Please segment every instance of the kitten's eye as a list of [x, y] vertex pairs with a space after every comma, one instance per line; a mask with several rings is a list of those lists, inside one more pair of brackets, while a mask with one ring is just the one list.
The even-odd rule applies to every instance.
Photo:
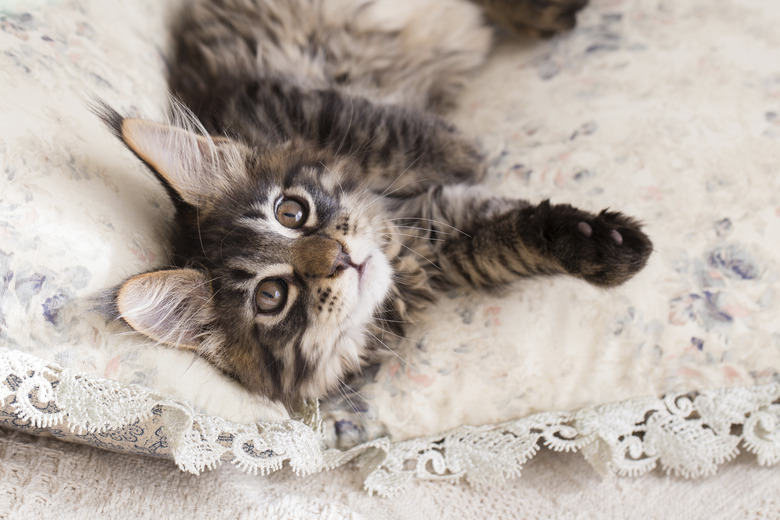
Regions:
[[286, 302], [288, 293], [287, 283], [280, 279], [267, 279], [260, 282], [257, 289], [255, 299], [258, 312], [265, 314], [271, 314], [279, 312], [284, 306]]
[[302, 203], [295, 199], [282, 197], [277, 203], [276, 208], [276, 217], [279, 222], [287, 228], [296, 229], [304, 225], [308, 216], [308, 208]]

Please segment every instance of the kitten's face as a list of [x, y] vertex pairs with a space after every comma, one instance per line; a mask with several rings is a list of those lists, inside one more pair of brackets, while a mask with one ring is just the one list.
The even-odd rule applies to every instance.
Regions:
[[[382, 227], [381, 204], [364, 192], [356, 191], [357, 183], [351, 180], [346, 164], [323, 164], [311, 161], [300, 162], [300, 151], [283, 150], [273, 157], [261, 157], [248, 161], [254, 187], [240, 193], [236, 190], [217, 202], [205, 218], [200, 220], [200, 230], [212, 283], [215, 327], [212, 335], [219, 343], [210, 349], [242, 383], [272, 397], [321, 396], [348, 372], [357, 370], [363, 355], [365, 327], [388, 291], [391, 276], [389, 264], [382, 251]], [[196, 259], [201, 248], [199, 241], [191, 243], [191, 253]]]
[[154, 169], [181, 199], [176, 237], [176, 265], [190, 267], [149, 273], [129, 279], [119, 290], [117, 301], [121, 315], [134, 329], [166, 344], [197, 350], [252, 391], [290, 403], [298, 397], [322, 397], [346, 375], [358, 369], [365, 350], [367, 327], [391, 286], [392, 271], [383, 250], [385, 218], [381, 200], [360, 184], [359, 172], [353, 164], [291, 145], [259, 153], [224, 139], [209, 141], [174, 128], [126, 119], [120, 126], [120, 133], [129, 147]]

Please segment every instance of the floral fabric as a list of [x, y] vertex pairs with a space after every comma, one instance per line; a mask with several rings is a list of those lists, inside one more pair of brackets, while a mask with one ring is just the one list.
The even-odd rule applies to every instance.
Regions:
[[[460, 426], [503, 423], [538, 413], [569, 411], [646, 396], [775, 383], [780, 379], [780, 278], [777, 265], [780, 240], [780, 104], [780, 63], [777, 58], [780, 6], [765, 2], [697, 1], [662, 4], [646, 1], [600, 0], [586, 8], [575, 31], [543, 42], [504, 41], [468, 88], [451, 120], [482, 142], [490, 160], [489, 186], [503, 195], [573, 204], [595, 212], [609, 206], [641, 219], [656, 248], [647, 268], [626, 285], [606, 292], [568, 278], [528, 279], [495, 293], [451, 293], [441, 299], [395, 354], [386, 353], [346, 388], [321, 404], [323, 431], [328, 447], [345, 448], [386, 437], [395, 442], [437, 435]], [[189, 354], [155, 346], [89, 312], [91, 297], [131, 275], [164, 264], [171, 208], [161, 187], [88, 111], [89, 100], [99, 96], [128, 115], [159, 118], [167, 101], [164, 70], [166, 44], [165, 25], [172, 3], [73, 1], [63, 2], [0, 2], [0, 297], [0, 345], [78, 374], [144, 387], [204, 414], [243, 423], [289, 420], [283, 409], [250, 395]], [[21, 428], [33, 426], [0, 394], [1, 423]], [[81, 441], [121, 450], [121, 444], [85, 435]], [[16, 394], [19, 384], [10, 374], [2, 384]]]

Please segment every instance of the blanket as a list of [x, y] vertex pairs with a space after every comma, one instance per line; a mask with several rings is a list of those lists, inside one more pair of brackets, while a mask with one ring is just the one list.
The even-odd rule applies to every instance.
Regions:
[[246, 471], [268, 473], [287, 466], [304, 475], [354, 462], [365, 470], [364, 487], [386, 496], [399, 495], [418, 480], [464, 481], [485, 490], [519, 474], [543, 444], [556, 451], [578, 451], [599, 473], [637, 476], [658, 468], [686, 477], [710, 475], [744, 449], [763, 465], [780, 461], [780, 279], [778, 275], [780, 127], [778, 41], [779, 6], [761, 1], [705, 0], [666, 4], [642, 0], [598, 0], [581, 13], [578, 29], [545, 41], [501, 39], [490, 60], [464, 92], [449, 120], [481, 141], [491, 163], [486, 184], [498, 193], [539, 201], [567, 202], [594, 211], [610, 206], [642, 219], [656, 249], [646, 269], [626, 285], [605, 292], [566, 277], [525, 280], [497, 293], [451, 293], [431, 309], [396, 353], [376, 360], [344, 393], [290, 410], [248, 393], [193, 355], [156, 346], [89, 311], [90, 298], [128, 276], [164, 264], [172, 209], [164, 191], [88, 110], [89, 99], [101, 98], [131, 117], [161, 118], [169, 99], [165, 83], [166, 25], [180, 7], [176, 1], [107, 2], [73, 0], [0, 3], [0, 278], [0, 425], [113, 450], [173, 459], [180, 468], [195, 474], [229, 461]]

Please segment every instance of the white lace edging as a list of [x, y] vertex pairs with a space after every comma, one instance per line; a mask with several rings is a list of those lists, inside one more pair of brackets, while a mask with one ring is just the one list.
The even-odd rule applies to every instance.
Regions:
[[[286, 460], [297, 474], [309, 474], [324, 468], [321, 436], [309, 425], [296, 420], [251, 424], [238, 424], [216, 417], [197, 413], [186, 403], [157, 394], [137, 385], [126, 385], [113, 381], [76, 373], [20, 351], [0, 348], [0, 409], [9, 408], [12, 414], [22, 421], [28, 421], [34, 428], [59, 429], [74, 434], [110, 432], [132, 426], [138, 429], [164, 428], [165, 440], [170, 455], [182, 470], [197, 474], [229, 460], [245, 471], [264, 474], [280, 469]], [[317, 420], [316, 407], [310, 419]]]
[[486, 487], [519, 475], [524, 464], [544, 445], [555, 451], [579, 451], [600, 472], [628, 476], [641, 476], [659, 465], [667, 472], [687, 478], [715, 473], [717, 466], [737, 456], [740, 444], [748, 451], [755, 454], [760, 465], [772, 465], [780, 461], [780, 383], [669, 395], [662, 398], [640, 398], [612, 404], [589, 407], [573, 412], [544, 412], [498, 425], [462, 426], [443, 435], [393, 443], [384, 437], [345, 451], [323, 449], [317, 403], [309, 403], [302, 412], [305, 419], [246, 425], [195, 412], [190, 406], [136, 386], [78, 374], [20, 351], [0, 348], [0, 408], [9, 407], [14, 415], [38, 428], [66, 427], [71, 433], [112, 431], [154, 419], [164, 425], [171, 456], [181, 469], [196, 474], [229, 460], [245, 471], [265, 474], [279, 469], [286, 460], [297, 474], [307, 474], [355, 461], [367, 471], [364, 488], [383, 496], [395, 496], [416, 479], [451, 481], [465, 480], [476, 487]]
[[473, 427], [463, 426], [443, 435], [401, 442], [386, 446], [384, 456], [365, 480], [365, 489], [383, 496], [393, 496], [417, 479], [456, 481], [462, 479], [477, 487], [489, 486], [519, 475], [523, 466], [543, 445], [555, 451], [579, 451], [599, 473], [639, 477], [658, 466], [674, 475], [690, 478], [714, 474], [719, 465], [738, 455], [740, 443], [748, 451], [756, 455], [759, 465], [772, 465], [780, 461], [780, 384], [773, 384], [666, 395], [662, 398], [639, 398], [612, 404], [588, 407], [571, 413], [542, 413], [497, 425]]

